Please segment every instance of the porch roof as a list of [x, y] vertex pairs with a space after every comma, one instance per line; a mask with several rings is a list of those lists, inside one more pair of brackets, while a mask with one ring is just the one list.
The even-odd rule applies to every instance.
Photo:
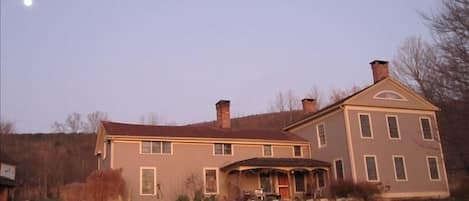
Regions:
[[248, 169], [263, 168], [269, 168], [290, 169], [303, 168], [307, 169], [324, 168], [330, 168], [331, 164], [327, 162], [306, 158], [252, 158], [243, 160], [231, 163], [221, 168], [222, 171], [240, 170], [240, 171]]

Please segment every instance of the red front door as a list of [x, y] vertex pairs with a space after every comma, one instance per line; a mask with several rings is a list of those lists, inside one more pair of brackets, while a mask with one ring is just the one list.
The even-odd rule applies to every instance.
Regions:
[[290, 191], [289, 186], [288, 175], [283, 173], [278, 173], [278, 178], [277, 176], [278, 182], [278, 191], [281, 196], [282, 199], [289, 199], [290, 197]]

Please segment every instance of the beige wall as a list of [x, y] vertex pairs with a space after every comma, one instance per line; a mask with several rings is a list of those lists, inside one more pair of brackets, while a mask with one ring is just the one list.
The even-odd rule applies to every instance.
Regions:
[[[324, 118], [320, 118], [292, 130], [290, 132], [294, 133], [308, 140], [311, 144], [311, 154], [313, 159], [326, 161], [332, 164], [335, 159], [342, 159], [344, 167], [344, 175], [345, 179], [352, 179], [349, 158], [344, 119], [344, 114], [342, 110], [340, 110], [324, 116]], [[325, 123], [326, 137], [326, 146], [319, 149], [318, 142], [318, 138], [316, 126], [321, 123]], [[335, 178], [334, 170], [331, 171], [331, 176]], [[333, 168], [334, 166], [330, 167]]]
[[[357, 177], [358, 181], [365, 181], [366, 177], [364, 155], [376, 155], [378, 163], [378, 169], [380, 182], [384, 185], [390, 185], [389, 195], [396, 195], [404, 193], [433, 192], [447, 192], [447, 185], [446, 176], [441, 155], [439, 140], [429, 141], [424, 141], [420, 127], [420, 117], [427, 117], [431, 119], [432, 133], [436, 137], [438, 134], [437, 124], [433, 112], [417, 112], [388, 109], [385, 111], [375, 108], [376, 112], [368, 107], [368, 110], [349, 110], [350, 127]], [[405, 164], [407, 171], [407, 181], [396, 181], [395, 176], [392, 155], [402, 155], [405, 159]], [[365, 139], [361, 138], [358, 113], [366, 113], [370, 114], [372, 129], [373, 139]], [[426, 160], [426, 156], [434, 156], [438, 157], [440, 175], [441, 181], [430, 181]], [[386, 114], [391, 115], [397, 115], [399, 131], [401, 140], [391, 140], [388, 133], [386, 119]]]
[[[237, 144], [233, 143], [233, 156], [213, 156], [213, 143], [209, 142], [203, 143], [195, 143], [173, 142], [173, 155], [140, 154], [140, 141], [112, 141], [112, 156], [108, 152], [108, 157], [112, 157], [112, 168], [123, 168], [123, 176], [127, 183], [132, 200], [155, 200], [157, 196], [139, 196], [139, 189], [140, 167], [155, 167], [157, 170], [157, 182], [160, 186], [162, 196], [159, 200], [175, 200], [178, 194], [189, 193], [185, 187], [184, 182], [187, 178], [193, 175], [201, 182], [203, 182], [203, 168], [219, 168], [236, 161], [256, 157], [262, 157], [263, 144]], [[291, 145], [273, 145], [274, 157], [293, 157], [293, 144]], [[226, 173], [219, 171], [219, 193], [222, 197], [228, 195], [228, 182]], [[242, 183], [254, 189], [259, 188], [257, 177], [255, 180], [244, 179]], [[309, 157], [308, 144], [303, 144], [302, 146], [304, 157]]]

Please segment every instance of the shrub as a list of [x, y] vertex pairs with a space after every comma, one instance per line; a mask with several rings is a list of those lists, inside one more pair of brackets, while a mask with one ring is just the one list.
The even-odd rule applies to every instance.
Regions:
[[183, 194], [184, 195], [179, 195], [177, 199], [175, 200], [178, 201], [190, 201], [190, 199], [187, 195]]
[[467, 177], [462, 179], [456, 189], [454, 189], [451, 191], [451, 195], [457, 200], [469, 200], [469, 190], [468, 192], [469, 186], [469, 177]]
[[368, 201], [372, 200], [375, 196], [380, 194], [381, 192], [378, 185], [372, 183], [366, 182], [354, 183], [351, 181], [343, 181], [341, 182], [333, 183], [330, 188], [331, 194], [335, 197], [355, 197], [363, 199], [364, 201]]
[[204, 201], [216, 201], [217, 200], [215, 196], [216, 195], [212, 195], [210, 196], [205, 198]]
[[203, 201], [204, 199], [204, 195], [202, 191], [201, 190], [197, 190], [196, 192], [195, 190], [193, 201]]
[[355, 184], [351, 181], [342, 181], [340, 182], [336, 182], [331, 184], [330, 189], [331, 195], [332, 195], [337, 198], [347, 197], [351, 196], [351, 195], [355, 189]]

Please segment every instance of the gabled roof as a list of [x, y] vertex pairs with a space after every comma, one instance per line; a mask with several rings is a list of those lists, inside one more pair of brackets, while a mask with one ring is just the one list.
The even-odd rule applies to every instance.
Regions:
[[102, 125], [104, 130], [107, 135], [116, 136], [130, 136], [139, 137], [137, 136], [146, 137], [146, 136], [153, 137], [166, 137], [189, 138], [208, 138], [231, 139], [271, 140], [276, 141], [286, 141], [307, 142], [307, 140], [292, 133], [275, 130], [259, 129], [229, 129], [215, 128], [207, 126], [167, 126], [145, 125], [121, 123], [105, 121], [102, 121]]
[[424, 104], [429, 106], [433, 110], [438, 110], [440, 109], [419, 95], [414, 91], [408, 87], [390, 77], [388, 77], [366, 87], [340, 100], [316, 112], [306, 116], [301, 119], [286, 126], [286, 127], [282, 130], [287, 131], [292, 128], [296, 127], [313, 119], [328, 113], [334, 111], [339, 108], [343, 105], [347, 105], [348, 102], [356, 97], [360, 96], [363, 93], [371, 88], [379, 85], [385, 82], [391, 82], [395, 84], [400, 88], [408, 92], [413, 95], [413, 96]]

